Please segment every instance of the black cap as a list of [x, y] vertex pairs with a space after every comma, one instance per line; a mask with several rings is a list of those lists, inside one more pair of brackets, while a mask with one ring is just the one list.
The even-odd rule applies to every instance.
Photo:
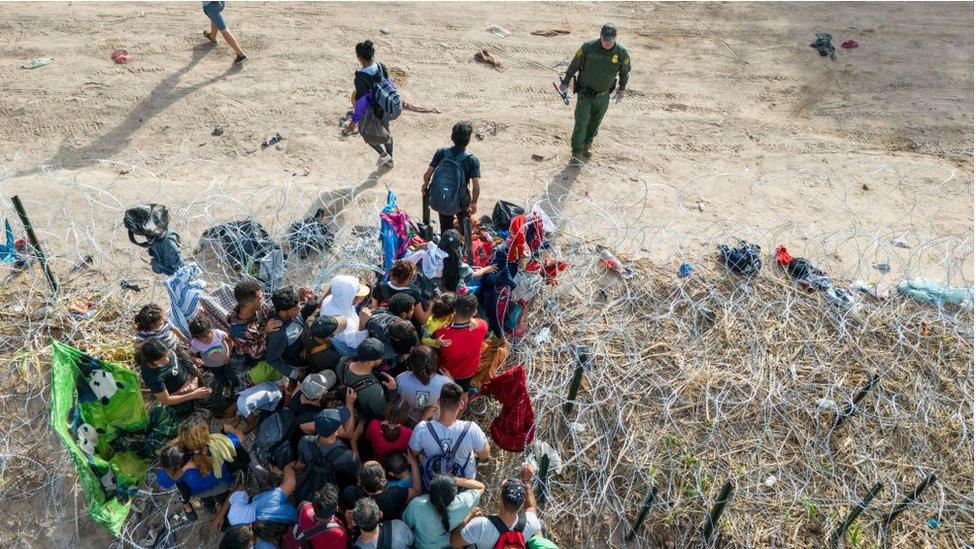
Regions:
[[611, 23], [605, 23], [601, 30], [601, 37], [605, 40], [615, 40], [617, 35], [617, 29], [615, 25]]
[[311, 335], [316, 338], [323, 339], [331, 337], [337, 329], [338, 323], [335, 317], [331, 316], [318, 316], [312, 324], [310, 330]]
[[356, 353], [356, 359], [359, 361], [371, 361], [378, 360], [383, 356], [385, 349], [384, 344], [378, 339], [370, 337], [364, 340], [358, 347]]
[[317, 436], [327, 437], [333, 434], [351, 417], [351, 413], [349, 409], [343, 406], [339, 408], [321, 410], [316, 416], [314, 422], [315, 432]]

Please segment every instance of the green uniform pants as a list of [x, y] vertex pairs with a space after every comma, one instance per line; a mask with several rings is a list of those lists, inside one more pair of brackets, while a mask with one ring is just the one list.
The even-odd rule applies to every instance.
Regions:
[[591, 144], [598, 131], [600, 125], [609, 105], [610, 99], [610, 94], [605, 94], [594, 97], [590, 97], [582, 95], [577, 95], [577, 103], [575, 109], [575, 122], [571, 140], [571, 145], [573, 153], [583, 152], [585, 147]]

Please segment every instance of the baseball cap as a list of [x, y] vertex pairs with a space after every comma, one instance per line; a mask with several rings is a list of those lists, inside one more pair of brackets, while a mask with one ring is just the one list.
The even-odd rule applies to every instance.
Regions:
[[368, 361], [379, 360], [383, 355], [385, 351], [385, 346], [381, 341], [375, 338], [369, 337], [364, 340], [358, 347], [356, 351], [356, 359], [359, 361]]
[[617, 33], [617, 29], [615, 25], [611, 23], [605, 23], [601, 30], [601, 37], [605, 40], [615, 40]]
[[336, 409], [326, 409], [321, 411], [316, 415], [314, 423], [315, 425], [315, 432], [317, 436], [327, 437], [333, 434], [351, 417], [351, 413], [349, 409], [344, 406]]
[[503, 483], [502, 490], [502, 499], [507, 503], [520, 506], [523, 504], [526, 496], [526, 488], [521, 481], [514, 479], [508, 479]]
[[325, 316], [320, 316], [311, 324], [310, 333], [313, 337], [320, 339], [330, 338], [335, 333], [339, 326], [339, 319], [343, 317]]
[[232, 493], [229, 498], [230, 507], [227, 514], [228, 523], [232, 526], [254, 523], [256, 517], [256, 506], [250, 502], [250, 498], [246, 492], [239, 490]]
[[335, 373], [329, 370], [324, 371], [307, 376], [300, 386], [301, 393], [306, 398], [312, 400], [316, 400], [325, 395], [325, 393], [335, 385], [337, 380]]

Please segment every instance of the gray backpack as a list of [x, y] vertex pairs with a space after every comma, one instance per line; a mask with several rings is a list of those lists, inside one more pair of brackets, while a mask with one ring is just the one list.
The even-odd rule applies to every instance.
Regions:
[[435, 168], [428, 189], [428, 202], [431, 209], [443, 215], [455, 215], [460, 209], [462, 188], [466, 184], [462, 164], [469, 154], [463, 151], [454, 155], [449, 147], [443, 150], [442, 159]]

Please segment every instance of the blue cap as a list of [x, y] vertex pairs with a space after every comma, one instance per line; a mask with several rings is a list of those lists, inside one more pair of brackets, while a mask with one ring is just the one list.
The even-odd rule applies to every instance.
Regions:
[[316, 435], [324, 437], [332, 436], [342, 425], [348, 421], [351, 416], [350, 410], [344, 406], [334, 409], [326, 409], [321, 411], [316, 415], [314, 423]]

